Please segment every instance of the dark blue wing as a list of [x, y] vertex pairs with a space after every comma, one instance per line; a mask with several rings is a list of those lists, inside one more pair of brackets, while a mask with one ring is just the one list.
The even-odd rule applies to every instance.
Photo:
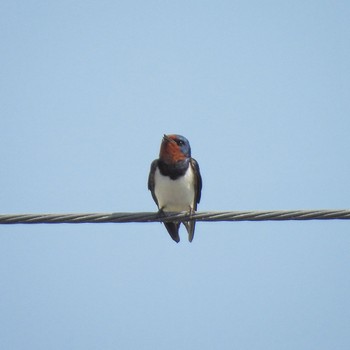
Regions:
[[158, 207], [158, 201], [155, 195], [155, 190], [154, 192], [155, 186], [155, 182], [154, 178], [156, 169], [158, 165], [158, 158], [151, 163], [150, 171], [148, 179], [148, 188], [151, 192], [152, 196], [154, 200]]
[[195, 206], [194, 210], [196, 210], [197, 204], [198, 203], [200, 202], [201, 196], [202, 184], [202, 180], [198, 163], [197, 162], [195, 159], [191, 158], [190, 162], [195, 175]]

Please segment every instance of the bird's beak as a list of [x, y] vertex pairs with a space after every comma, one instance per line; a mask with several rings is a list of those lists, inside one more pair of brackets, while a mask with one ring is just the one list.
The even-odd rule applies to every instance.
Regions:
[[175, 141], [165, 134], [164, 133], [163, 140], [166, 141], [174, 143]]

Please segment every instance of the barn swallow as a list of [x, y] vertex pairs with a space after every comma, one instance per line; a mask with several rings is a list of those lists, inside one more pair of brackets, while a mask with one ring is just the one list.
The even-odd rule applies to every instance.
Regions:
[[[191, 150], [189, 142], [186, 138], [180, 135], [170, 134], [172, 135], [164, 135], [160, 148], [159, 159], [154, 160], [151, 164], [150, 172], [148, 180], [148, 188], [151, 192], [154, 200], [158, 207], [160, 214], [166, 215], [166, 212], [177, 212], [186, 211], [191, 214], [195, 212], [201, 196], [202, 182], [200, 171], [197, 161], [191, 157]], [[180, 222], [163, 222], [172, 239], [178, 243], [180, 241], [179, 232]], [[195, 226], [195, 221], [182, 222], [187, 229], [189, 242], [192, 242], [194, 236]]]

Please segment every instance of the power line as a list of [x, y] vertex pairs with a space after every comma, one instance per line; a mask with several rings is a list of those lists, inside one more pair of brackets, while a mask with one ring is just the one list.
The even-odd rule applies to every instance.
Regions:
[[330, 210], [322, 210], [283, 210], [261, 211], [221, 211], [199, 212], [191, 215], [185, 212], [177, 213], [167, 213], [166, 216], [151, 212], [99, 213], [38, 214], [0, 214], [0, 224], [55, 224], [64, 223], [68, 224], [77, 223], [133, 223], [181, 221], [195, 220], [208, 222], [213, 221], [281, 221], [294, 220], [350, 220], [350, 209]]

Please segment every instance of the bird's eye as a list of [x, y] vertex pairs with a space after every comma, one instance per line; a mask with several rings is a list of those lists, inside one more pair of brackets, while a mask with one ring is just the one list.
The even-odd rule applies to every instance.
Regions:
[[184, 141], [180, 140], [179, 141], [178, 139], [177, 144], [180, 146], [184, 145]]

